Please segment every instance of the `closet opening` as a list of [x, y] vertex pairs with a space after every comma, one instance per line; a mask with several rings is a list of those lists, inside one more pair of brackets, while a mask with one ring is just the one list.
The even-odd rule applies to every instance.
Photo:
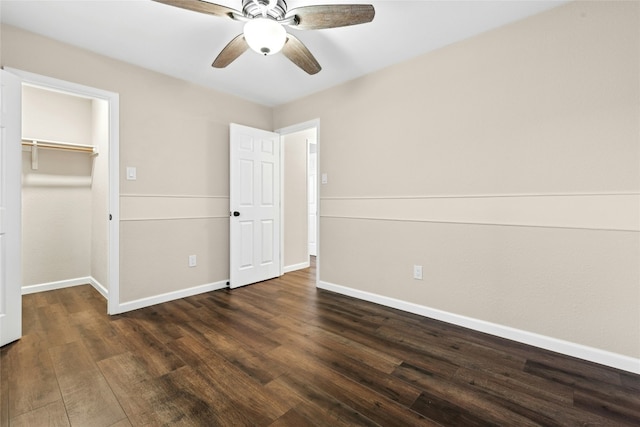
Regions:
[[109, 144], [110, 117], [108, 100], [26, 83], [22, 83], [22, 293], [26, 294], [85, 284], [90, 284], [107, 299], [109, 292], [109, 203], [110, 199]]

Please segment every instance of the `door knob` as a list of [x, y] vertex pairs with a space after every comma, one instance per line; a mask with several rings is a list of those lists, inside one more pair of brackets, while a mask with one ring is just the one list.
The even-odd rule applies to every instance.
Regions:
[[240, 216], [240, 212], [236, 211], [234, 211], [233, 214], [234, 217], [236, 217]]

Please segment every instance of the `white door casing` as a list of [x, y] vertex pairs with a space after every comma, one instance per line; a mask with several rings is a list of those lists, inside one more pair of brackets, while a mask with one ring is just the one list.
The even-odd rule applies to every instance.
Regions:
[[321, 160], [319, 155], [321, 138], [320, 125], [320, 119], [315, 119], [283, 128], [277, 129], [277, 131], [281, 136], [285, 136], [297, 132], [313, 128], [315, 131], [315, 136], [316, 152], [318, 153], [316, 156], [316, 182], [315, 186], [316, 210], [315, 222], [316, 252], [316, 269], [315, 278], [316, 286], [320, 282], [321, 260], [320, 252], [321, 248], [320, 221], [319, 222], [321, 209], [320, 198], [320, 185], [318, 184], [321, 168]]
[[21, 167], [22, 163], [21, 138], [21, 82], [20, 78], [1, 69], [0, 80], [0, 347], [21, 338], [22, 332], [22, 308], [21, 285], [22, 266], [21, 261]]
[[307, 183], [308, 187], [307, 191], [308, 199], [308, 247], [309, 255], [313, 256], [317, 256], [317, 247], [316, 243], [317, 237], [317, 150], [317, 145], [309, 141], [308, 144], [308, 178]]
[[[119, 153], [119, 94], [96, 88], [16, 69], [5, 67], [5, 70], [18, 77], [21, 84], [28, 84], [51, 90], [57, 90], [75, 95], [106, 100], [109, 105], [108, 135], [109, 141], [109, 212], [103, 213], [109, 217], [108, 281], [108, 301], [107, 310], [109, 314], [116, 314], [126, 311], [119, 301]], [[19, 120], [21, 116], [21, 86], [17, 100], [11, 99], [10, 108], [19, 112]], [[18, 182], [17, 190], [20, 198], [22, 189], [21, 178]], [[18, 135], [21, 140], [21, 127], [18, 123]], [[21, 260], [18, 260], [18, 264], [21, 269]], [[21, 243], [21, 231], [18, 238]], [[21, 159], [17, 164], [21, 166]]]
[[231, 123], [230, 128], [230, 289], [281, 276], [280, 256], [280, 136], [275, 133]]

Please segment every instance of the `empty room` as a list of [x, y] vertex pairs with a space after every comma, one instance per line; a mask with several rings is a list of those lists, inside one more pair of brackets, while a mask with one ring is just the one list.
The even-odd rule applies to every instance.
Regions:
[[0, 426], [502, 426], [640, 426], [640, 1], [466, 1], [162, 0], [32, 1], [0, 0], [0, 268]]

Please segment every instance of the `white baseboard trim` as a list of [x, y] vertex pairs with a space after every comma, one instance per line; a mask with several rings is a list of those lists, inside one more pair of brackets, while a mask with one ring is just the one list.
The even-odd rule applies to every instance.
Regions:
[[53, 290], [89, 284], [101, 294], [106, 299], [108, 299], [108, 290], [92, 276], [78, 278], [32, 285], [24, 286], [22, 288], [22, 295], [24, 295]]
[[93, 287], [97, 291], [107, 300], [108, 300], [108, 290], [99, 282], [94, 278], [90, 276], [90, 283]]
[[59, 289], [71, 287], [80, 285], [91, 284], [92, 278], [88, 276], [87, 277], [83, 277], [39, 284], [34, 285], [22, 286], [22, 295]]
[[640, 359], [635, 358], [542, 335], [447, 312], [416, 304], [323, 281], [318, 281], [317, 287], [326, 290], [400, 310], [449, 323], [492, 335], [541, 348], [574, 357], [604, 365], [630, 372], [640, 375]]
[[190, 288], [139, 299], [119, 304], [115, 309], [113, 314], [118, 314], [158, 304], [191, 296], [203, 293], [227, 288], [227, 284], [228, 280], [224, 280], [218, 282], [197, 286]]
[[284, 273], [288, 273], [294, 271], [303, 269], [311, 267], [310, 266], [310, 262], [308, 261], [306, 262], [300, 263], [287, 266], [283, 267], [283, 271]]

